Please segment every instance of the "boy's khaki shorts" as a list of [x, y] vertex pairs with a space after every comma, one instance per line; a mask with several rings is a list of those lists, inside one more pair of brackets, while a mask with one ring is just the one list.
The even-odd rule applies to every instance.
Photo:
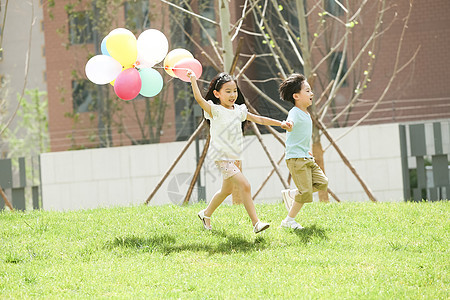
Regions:
[[293, 180], [298, 190], [295, 197], [295, 201], [301, 203], [308, 203], [313, 201], [313, 192], [320, 190], [327, 190], [328, 183], [328, 179], [313, 158], [292, 158], [286, 160], [287, 166], [289, 170]]

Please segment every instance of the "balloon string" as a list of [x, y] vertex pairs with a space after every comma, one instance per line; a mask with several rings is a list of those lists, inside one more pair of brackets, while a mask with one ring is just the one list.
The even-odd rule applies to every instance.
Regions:
[[[191, 69], [185, 68], [168, 68], [171, 70], [184, 70], [188, 71]], [[154, 66], [151, 68], [162, 69], [167, 69], [164, 67], [158, 67]]]

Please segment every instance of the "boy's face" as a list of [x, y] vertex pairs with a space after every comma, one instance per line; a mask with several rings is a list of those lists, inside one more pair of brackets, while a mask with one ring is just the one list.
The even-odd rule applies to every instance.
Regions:
[[311, 105], [312, 105], [312, 102], [314, 93], [313, 93], [309, 84], [307, 81], [304, 81], [301, 90], [298, 92], [293, 94], [293, 97], [295, 101], [295, 104], [297, 107], [305, 109]]

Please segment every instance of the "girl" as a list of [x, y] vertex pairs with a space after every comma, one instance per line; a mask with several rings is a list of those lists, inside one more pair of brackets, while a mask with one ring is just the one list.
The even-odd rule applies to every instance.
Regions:
[[202, 96], [198, 87], [195, 75], [192, 71], [188, 70], [187, 75], [191, 81], [194, 97], [200, 106], [204, 111], [205, 118], [210, 121], [210, 127], [211, 141], [209, 151], [209, 155], [215, 162], [221, 172], [223, 177], [223, 181], [221, 189], [216, 192], [206, 209], [199, 212], [198, 216], [201, 220], [205, 229], [211, 230], [210, 219], [212, 214], [217, 208], [233, 190], [233, 186], [237, 186], [240, 195], [243, 200], [245, 208], [252, 222], [254, 232], [258, 233], [268, 228], [270, 224], [259, 221], [251, 195], [251, 188], [249, 182], [241, 172], [239, 168], [242, 159], [243, 141], [243, 135], [241, 125], [243, 121], [248, 120], [263, 125], [280, 126], [285, 129], [290, 129], [290, 124], [269, 118], [252, 114], [248, 112], [245, 104], [237, 105], [236, 103], [244, 103], [243, 97], [238, 88], [234, 79], [229, 75], [225, 73], [221, 73], [214, 77], [210, 83], [208, 92], [205, 100]]

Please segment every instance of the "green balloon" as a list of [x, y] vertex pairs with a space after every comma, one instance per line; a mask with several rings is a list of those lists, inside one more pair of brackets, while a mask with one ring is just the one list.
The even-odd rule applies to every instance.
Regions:
[[149, 97], [153, 97], [160, 93], [162, 89], [163, 85], [163, 81], [162, 77], [159, 72], [152, 68], [143, 68], [139, 70], [139, 71], [141, 78], [142, 83], [140, 93], [142, 96]]

